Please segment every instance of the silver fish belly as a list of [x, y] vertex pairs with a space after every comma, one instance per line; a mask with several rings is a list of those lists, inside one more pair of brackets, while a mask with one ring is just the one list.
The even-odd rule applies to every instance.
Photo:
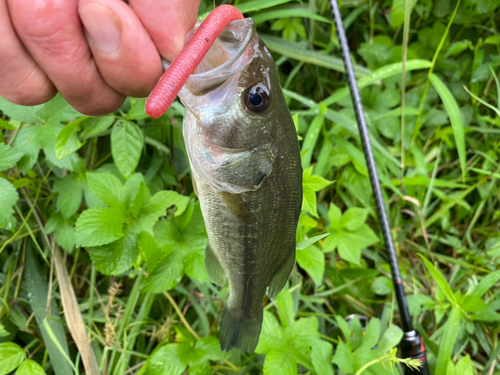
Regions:
[[276, 296], [286, 283], [295, 262], [296, 231], [302, 200], [302, 171], [296, 131], [282, 93], [276, 68], [270, 53], [256, 33], [253, 19], [232, 22], [221, 34], [196, 74], [192, 75], [179, 95], [186, 108], [183, 132], [192, 171], [193, 183], [204, 217], [209, 240], [206, 252], [206, 265], [209, 276], [216, 284], [223, 285], [227, 279], [229, 283], [229, 296], [221, 319], [220, 336], [221, 348], [226, 351], [234, 347], [252, 353], [257, 345], [263, 318], [263, 299], [267, 290], [270, 297]]

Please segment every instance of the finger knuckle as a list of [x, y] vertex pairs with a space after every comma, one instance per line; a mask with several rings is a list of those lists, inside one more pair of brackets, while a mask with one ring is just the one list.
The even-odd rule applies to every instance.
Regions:
[[55, 88], [45, 75], [34, 67], [31, 70], [23, 72], [22, 71], [17, 74], [12, 74], [12, 72], [2, 72], [0, 69], [0, 95], [10, 101], [16, 104], [28, 106], [42, 104], [50, 100], [57, 92]]

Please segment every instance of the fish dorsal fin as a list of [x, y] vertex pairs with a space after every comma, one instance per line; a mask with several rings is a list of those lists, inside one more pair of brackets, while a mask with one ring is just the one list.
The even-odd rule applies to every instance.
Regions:
[[289, 277], [295, 262], [295, 243], [293, 247], [288, 253], [285, 259], [272, 277], [269, 284], [268, 295], [272, 298], [276, 297], [285, 285]]
[[210, 247], [210, 244], [207, 244], [205, 255], [205, 264], [207, 272], [211, 280], [215, 283], [221, 286], [225, 285], [226, 278], [226, 274], [219, 261], [215, 255]]
[[247, 207], [241, 196], [239, 194], [235, 194], [224, 192], [219, 191], [218, 193], [221, 199], [231, 212], [234, 215], [241, 218], [245, 218], [248, 216], [249, 212]]

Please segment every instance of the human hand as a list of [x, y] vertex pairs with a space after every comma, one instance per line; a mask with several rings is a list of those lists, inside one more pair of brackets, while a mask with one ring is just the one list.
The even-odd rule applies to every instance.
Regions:
[[94, 116], [113, 112], [121, 106], [127, 96], [142, 97], [149, 94], [163, 72], [160, 56], [172, 61], [183, 47], [186, 35], [196, 22], [200, 0], [130, 0], [130, 6], [120, 0], [0, 0], [0, 92], [1, 96], [14, 103], [24, 105], [34, 105], [47, 102], [59, 91], [71, 105], [81, 113]]

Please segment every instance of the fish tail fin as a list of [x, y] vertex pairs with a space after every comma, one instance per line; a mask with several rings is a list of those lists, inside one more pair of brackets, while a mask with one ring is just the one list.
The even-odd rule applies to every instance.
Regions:
[[219, 336], [221, 350], [228, 351], [235, 347], [252, 355], [257, 345], [261, 329], [263, 317], [263, 309], [254, 312], [255, 316], [250, 317], [239, 314], [233, 314], [227, 306], [224, 309], [222, 316]]

